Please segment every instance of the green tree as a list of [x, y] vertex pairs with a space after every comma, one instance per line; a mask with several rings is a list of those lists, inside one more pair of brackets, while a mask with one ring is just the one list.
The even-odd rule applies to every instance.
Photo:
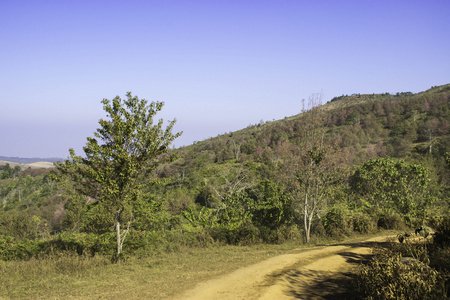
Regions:
[[255, 188], [249, 189], [248, 194], [253, 200], [251, 209], [253, 213], [253, 222], [259, 226], [264, 226], [268, 228], [275, 229], [284, 224], [289, 222], [292, 214], [291, 211], [291, 198], [283, 191], [281, 187], [271, 180], [265, 179], [258, 184]]
[[369, 160], [358, 168], [352, 176], [350, 180], [350, 185], [353, 191], [364, 201], [369, 205], [384, 209], [393, 209], [409, 220], [413, 217], [424, 219], [427, 207], [432, 203], [432, 198], [429, 192], [429, 171], [424, 166], [412, 163], [408, 163], [403, 160], [398, 160], [388, 157]]
[[[151, 102], [137, 97], [128, 92], [126, 95], [127, 99], [123, 100], [118, 96], [112, 100], [102, 99], [103, 107], [107, 114], [108, 120], [101, 119], [99, 122], [100, 126], [94, 134], [94, 138], [88, 137], [84, 149], [85, 157], [77, 156], [74, 150], [70, 149], [70, 159], [54, 164], [62, 174], [67, 175], [76, 183], [77, 190], [87, 196], [97, 199], [104, 208], [113, 216], [114, 226], [117, 236], [117, 244], [116, 259], [120, 257], [122, 246], [131, 224], [133, 203], [138, 202], [141, 182], [139, 177], [152, 171], [165, 160], [169, 159], [170, 155], [163, 155], [169, 150], [169, 146], [181, 133], [172, 134], [172, 130], [176, 120], [171, 121], [164, 131], [163, 128], [163, 119], [154, 124], [154, 116], [163, 108], [164, 102]], [[122, 221], [128, 221], [127, 230], [121, 230]]]

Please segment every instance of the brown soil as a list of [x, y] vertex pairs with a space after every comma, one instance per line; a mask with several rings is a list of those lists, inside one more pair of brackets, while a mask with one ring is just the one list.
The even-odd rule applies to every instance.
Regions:
[[324, 247], [317, 247], [313, 249], [292, 254], [281, 255], [244, 268], [239, 269], [227, 275], [201, 283], [194, 288], [175, 298], [178, 299], [299, 299], [350, 299], [355, 296], [352, 290], [352, 283], [357, 267], [372, 255], [372, 247], [388, 239], [387, 237], [378, 237], [363, 242], [338, 244]]

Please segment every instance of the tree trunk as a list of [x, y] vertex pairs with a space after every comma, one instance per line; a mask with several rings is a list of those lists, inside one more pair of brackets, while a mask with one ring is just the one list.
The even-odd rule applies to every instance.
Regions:
[[306, 212], [305, 211], [304, 219], [305, 225], [304, 223], [305, 229], [305, 233], [306, 241], [307, 245], [310, 241], [310, 231], [311, 225], [309, 221], [308, 223], [308, 217]]
[[124, 241], [130, 229], [130, 226], [132, 221], [131, 219], [128, 223], [127, 229], [122, 234], [121, 229], [121, 215], [123, 211], [124, 210], [118, 210], [116, 214], [115, 223], [117, 238], [117, 243], [116, 260], [117, 262], [120, 258]]
[[116, 215], [116, 225], [117, 243], [117, 247], [116, 258], [119, 259], [122, 249], [121, 237], [120, 224], [120, 213], [119, 211]]
[[305, 231], [306, 243], [309, 243], [310, 241], [310, 235], [311, 223], [311, 219], [308, 212], [308, 191], [307, 191], [305, 196], [304, 207], [304, 227]]

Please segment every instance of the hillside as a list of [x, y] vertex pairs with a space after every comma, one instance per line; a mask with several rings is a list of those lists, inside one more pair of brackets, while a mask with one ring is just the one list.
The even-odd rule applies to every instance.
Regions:
[[64, 159], [60, 158], [28, 158], [14, 157], [0, 156], [0, 161], [12, 162], [22, 164], [29, 164], [43, 162], [47, 162], [51, 163], [61, 161]]
[[12, 167], [14, 167], [18, 166], [22, 169], [33, 168], [52, 168], [54, 167], [52, 162], [44, 161], [38, 161], [31, 163], [23, 164], [25, 163], [19, 163], [11, 161], [4, 160], [0, 160], [0, 166], [8, 164]]
[[[326, 137], [343, 151], [348, 152], [351, 164], [361, 163], [371, 158], [389, 156], [410, 159], [418, 159], [426, 153], [431, 151], [434, 155], [443, 156], [449, 149], [449, 138], [450, 116], [449, 110], [450, 84], [434, 87], [426, 91], [415, 94], [408, 92], [394, 94], [378, 94], [343, 96], [334, 98], [323, 106], [327, 113], [323, 125], [326, 130]], [[253, 125], [241, 130], [220, 135], [181, 149], [182, 159], [177, 161], [160, 174], [164, 177], [172, 175], [176, 172], [192, 172], [201, 168], [205, 165], [214, 165], [219, 166], [227, 162], [239, 162], [243, 164], [250, 162], [269, 164], [279, 162], [291, 144], [295, 144], [302, 125], [302, 113], [282, 120]], [[170, 170], [174, 168], [179, 170]]]
[[[132, 225], [124, 247], [130, 253], [142, 251], [164, 251], [165, 247], [207, 246], [213, 244], [225, 244], [282, 243], [287, 240], [305, 241], [326, 236], [343, 236], [358, 233], [371, 233], [380, 228], [394, 229], [425, 224], [434, 227], [448, 214], [450, 201], [450, 84], [415, 94], [409, 93], [340, 96], [323, 105], [285, 119], [253, 125], [238, 131], [224, 134], [170, 152], [171, 162], [159, 165], [154, 174], [141, 177], [139, 194], [128, 203], [126, 216]], [[111, 212], [102, 202], [79, 195], [67, 179], [54, 180], [54, 171], [49, 169], [35, 169], [17, 170], [14, 166], [4, 167], [0, 168], [0, 200], [3, 205], [0, 211], [0, 234], [17, 240], [47, 238], [70, 235], [67, 246], [63, 238], [55, 244], [64, 249], [73, 249], [75, 240], [79, 239], [77, 251], [98, 252], [105, 253], [111, 250]], [[311, 194], [311, 185], [316, 193]], [[46, 249], [44, 244], [37, 249]]]

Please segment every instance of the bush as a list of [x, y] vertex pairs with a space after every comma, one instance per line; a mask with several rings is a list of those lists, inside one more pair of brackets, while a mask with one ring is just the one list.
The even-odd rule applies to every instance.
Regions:
[[284, 226], [281, 227], [276, 229], [272, 229], [268, 227], [262, 226], [259, 229], [261, 238], [264, 243], [273, 244], [280, 244], [284, 242], [288, 237], [289, 233], [288, 232], [288, 227]]
[[419, 261], [412, 261], [408, 263], [401, 262], [402, 255], [389, 250], [384, 250], [378, 254], [372, 262], [368, 266], [364, 266], [358, 275], [358, 292], [366, 299], [445, 299], [446, 296], [443, 281], [438, 272], [427, 265]]
[[393, 211], [380, 211], [378, 215], [378, 220], [377, 225], [379, 228], [388, 229], [388, 230], [393, 229], [402, 229], [406, 226], [405, 225], [401, 216], [397, 213]]
[[356, 231], [360, 233], [369, 233], [374, 231], [376, 227], [376, 224], [374, 220], [368, 215], [362, 212], [358, 211], [357, 211], [353, 213], [352, 222], [353, 220], [353, 227], [354, 231]]
[[32, 257], [36, 256], [41, 252], [44, 242], [39, 240], [32, 240], [26, 239], [20, 240], [16, 240], [12, 237], [8, 236], [0, 236], [0, 260], [27, 260]]
[[442, 221], [437, 227], [434, 236], [434, 247], [430, 247], [429, 253], [430, 259], [430, 264], [437, 269], [441, 271], [446, 273], [448, 278], [447, 280], [448, 290], [450, 294], [450, 217], [445, 217]]
[[232, 245], [251, 245], [260, 242], [260, 236], [266, 236], [272, 231], [268, 230], [266, 233], [263, 227], [261, 231], [250, 222], [243, 222], [239, 227], [231, 229], [226, 226], [220, 226], [210, 229], [211, 235], [215, 241], [224, 243]]
[[442, 220], [442, 222], [437, 226], [434, 238], [434, 242], [437, 246], [442, 247], [450, 247], [450, 217], [447, 217]]
[[297, 240], [301, 239], [300, 231], [296, 225], [290, 226], [285, 225], [278, 228], [277, 227], [276, 234], [276, 238], [275, 243], [277, 244], [281, 244], [288, 240]]
[[159, 235], [155, 232], [146, 231], [130, 230], [124, 242], [123, 249], [124, 255], [135, 254], [140, 254], [149, 252], [153, 252], [156, 250], [158, 243]]
[[100, 235], [81, 233], [71, 233], [69, 234], [61, 234], [54, 237], [50, 240], [31, 240], [27, 239], [17, 240], [8, 236], [4, 236], [0, 237], [0, 259], [5, 260], [21, 260], [28, 259], [42, 255], [50, 255], [65, 252], [71, 252], [80, 255], [84, 255], [93, 256], [98, 253], [101, 254], [106, 254], [114, 252], [114, 245], [115, 234], [106, 234]]
[[443, 248], [439, 247], [435, 247], [430, 250], [429, 258], [430, 260], [430, 265], [434, 268], [447, 274], [448, 279], [447, 284], [449, 285], [448, 287], [448, 291], [450, 294], [450, 247]]
[[347, 209], [343, 207], [333, 207], [328, 211], [322, 219], [322, 222], [325, 230], [328, 235], [333, 236], [339, 237], [339, 236], [351, 234], [353, 230], [353, 224], [352, 220], [351, 215]]
[[91, 233], [65, 233], [54, 237], [53, 239], [45, 242], [43, 252], [50, 254], [55, 251], [72, 252], [82, 255], [94, 256], [96, 254], [108, 254], [114, 252], [115, 240], [115, 234], [109, 233], [98, 235]]

